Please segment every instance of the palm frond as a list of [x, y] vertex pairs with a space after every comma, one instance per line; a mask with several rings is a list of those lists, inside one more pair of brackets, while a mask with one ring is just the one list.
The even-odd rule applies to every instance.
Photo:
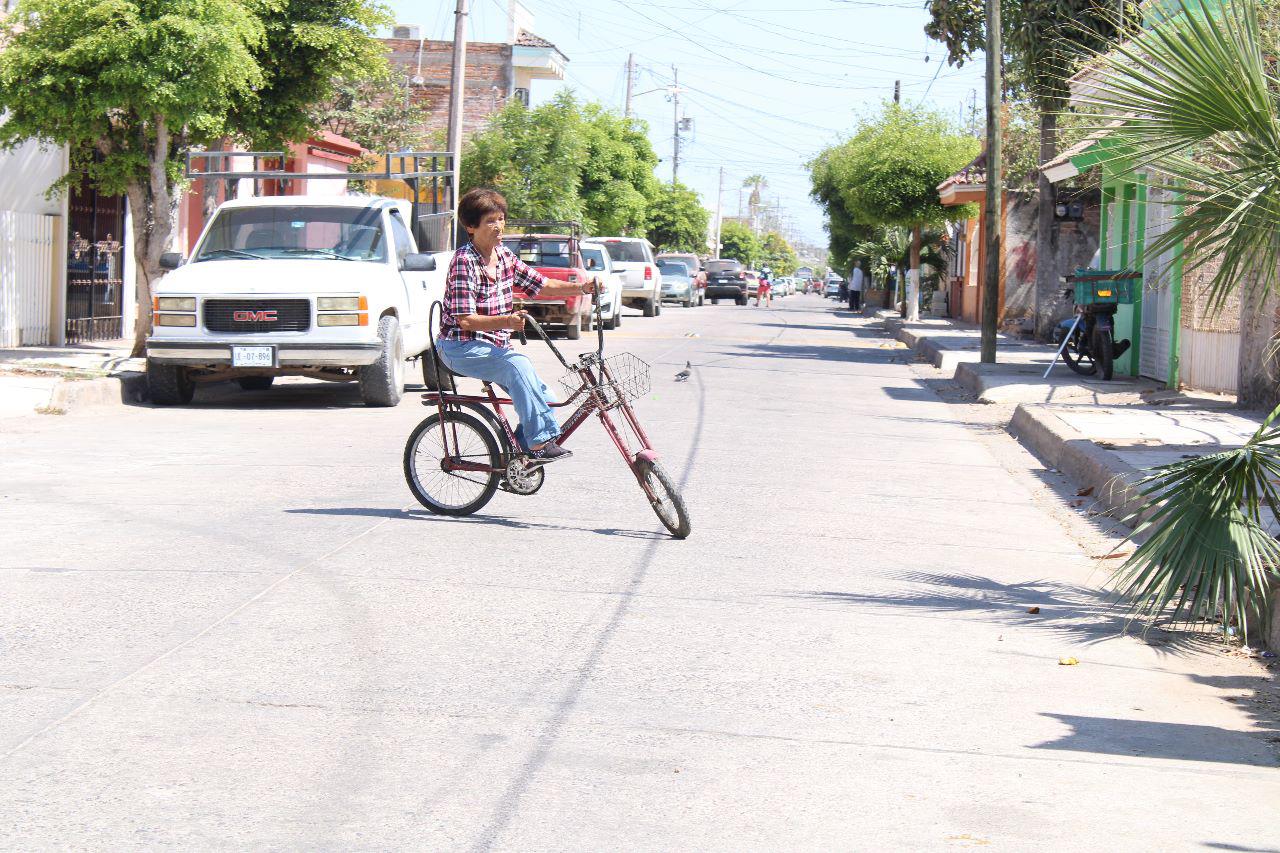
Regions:
[[1221, 620], [1224, 626], [1237, 625], [1246, 636], [1251, 621], [1268, 616], [1273, 587], [1280, 579], [1280, 544], [1266, 527], [1280, 512], [1280, 427], [1274, 426], [1279, 407], [1242, 447], [1158, 467], [1136, 485], [1152, 509], [1145, 519], [1135, 524], [1132, 536], [1146, 539], [1115, 573], [1111, 583], [1128, 602], [1131, 616], [1153, 620], [1168, 615], [1175, 624], [1200, 624]]
[[1092, 124], [1106, 131], [1111, 159], [1120, 167], [1146, 168], [1182, 191], [1169, 229], [1148, 247], [1146, 255], [1184, 261], [1187, 270], [1214, 266], [1209, 289], [1210, 309], [1220, 309], [1234, 289], [1280, 289], [1280, 84], [1262, 51], [1257, 0], [1228, 0], [1220, 5], [1203, 0], [1178, 0], [1167, 18], [1095, 61], [1097, 79], [1093, 94], [1081, 100], [1081, 110]]

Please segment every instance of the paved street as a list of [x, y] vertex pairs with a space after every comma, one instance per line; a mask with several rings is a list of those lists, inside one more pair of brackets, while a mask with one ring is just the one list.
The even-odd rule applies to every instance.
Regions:
[[[897, 343], [818, 296], [795, 296], [769, 310], [722, 305], [629, 317], [607, 343], [653, 364], [653, 391], [638, 411], [688, 502], [695, 529], [687, 542], [669, 540], [598, 425], [588, 424], [533, 498], [499, 494], [479, 518], [432, 517], [413, 503], [399, 470], [404, 438], [425, 412], [412, 394], [395, 410], [364, 409], [354, 389], [298, 380], [269, 393], [202, 390], [191, 408], [128, 407], [0, 420], [0, 848], [72, 848], [534, 850], [819, 849], [1273, 850], [1280, 844], [1277, 697], [1259, 664], [1165, 633], [1117, 638], [1122, 621], [1096, 590], [1108, 573], [1104, 538], [1067, 506], [1065, 487], [1002, 433], [968, 423], [969, 407], [945, 401]], [[550, 355], [529, 344], [546, 380], [559, 378]], [[689, 360], [695, 369], [688, 383], [671, 379]]]

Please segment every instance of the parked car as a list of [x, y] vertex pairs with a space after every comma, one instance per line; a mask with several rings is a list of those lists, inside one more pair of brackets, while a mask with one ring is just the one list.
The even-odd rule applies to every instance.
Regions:
[[662, 300], [676, 302], [687, 308], [696, 305], [697, 301], [695, 281], [691, 272], [684, 263], [672, 261], [660, 261], [659, 265], [662, 273]]
[[616, 329], [621, 323], [622, 296], [623, 290], [623, 275], [614, 268], [608, 251], [603, 244], [587, 241], [582, 241], [580, 248], [587, 274], [597, 278], [601, 281], [601, 315], [603, 319], [603, 327], [607, 330]]
[[[549, 279], [580, 283], [590, 279], [580, 252], [580, 235], [571, 223], [530, 223], [522, 223], [529, 228], [564, 226], [569, 233], [531, 233], [505, 236], [502, 243], [527, 264]], [[579, 339], [583, 330], [591, 326], [591, 299], [583, 294], [564, 297], [553, 297], [540, 295], [531, 299], [517, 296], [515, 307], [526, 311], [542, 324], [563, 325], [566, 337], [571, 340]]]
[[[160, 266], [170, 271], [154, 286], [154, 328], [146, 343], [146, 367], [151, 401], [164, 406], [190, 403], [197, 383], [234, 380], [245, 390], [267, 390], [278, 376], [300, 375], [358, 383], [362, 400], [369, 406], [395, 406], [402, 398], [407, 360], [429, 349], [431, 304], [443, 299], [448, 253], [420, 254], [408, 224], [412, 214], [410, 203], [382, 197], [304, 196], [252, 197], [224, 202], [209, 220], [188, 262], [177, 253], [163, 255]], [[434, 372], [423, 358], [425, 381], [435, 388]]]
[[825, 284], [824, 296], [828, 298], [839, 298], [842, 280], [838, 278], [832, 279], [828, 278]]
[[697, 305], [705, 304], [707, 280], [707, 275], [704, 263], [695, 253], [681, 253], [669, 252], [660, 254], [656, 257], [656, 261], [672, 260], [686, 263], [692, 273], [696, 290], [698, 294]]
[[644, 238], [624, 237], [605, 237], [594, 239], [607, 247], [615, 269], [624, 275], [623, 305], [639, 308], [647, 318], [661, 313], [661, 276], [654, 257], [652, 245]]
[[706, 294], [715, 305], [722, 298], [731, 298], [739, 305], [745, 305], [747, 301], [747, 283], [743, 266], [737, 259], [715, 259], [706, 262], [707, 285]]

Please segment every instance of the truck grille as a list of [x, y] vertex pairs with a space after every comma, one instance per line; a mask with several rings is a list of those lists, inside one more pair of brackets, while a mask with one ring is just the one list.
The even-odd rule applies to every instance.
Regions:
[[[287, 332], [308, 331], [311, 324], [310, 300], [306, 299], [208, 299], [203, 302], [203, 317], [205, 328], [214, 332], [237, 333]], [[274, 312], [274, 319], [263, 319], [264, 313]]]

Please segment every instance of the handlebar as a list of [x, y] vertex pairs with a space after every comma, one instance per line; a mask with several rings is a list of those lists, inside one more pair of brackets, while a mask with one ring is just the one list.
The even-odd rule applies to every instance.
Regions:
[[[599, 296], [601, 291], [599, 278], [593, 280], [593, 313], [595, 314], [598, 339], [597, 357], [602, 359], [604, 346], [604, 334], [602, 312]], [[569, 364], [557, 347], [553, 343], [540, 323], [530, 315], [525, 314], [525, 326], [531, 325], [536, 334], [545, 342], [562, 365], [567, 369], [571, 369]], [[525, 329], [521, 328], [516, 333], [522, 345], [527, 345], [528, 339]]]

